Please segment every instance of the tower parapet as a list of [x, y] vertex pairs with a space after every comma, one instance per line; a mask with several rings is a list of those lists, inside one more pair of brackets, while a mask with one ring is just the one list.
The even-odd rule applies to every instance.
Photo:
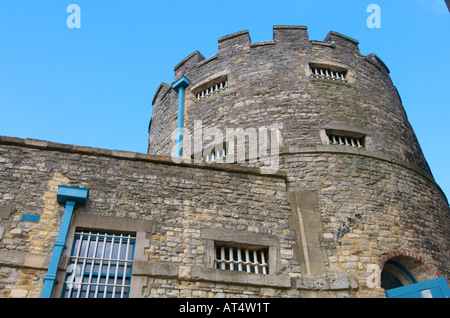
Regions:
[[[431, 174], [416, 137], [409, 123], [399, 95], [389, 76], [389, 69], [379, 57], [372, 53], [366, 56], [361, 55], [357, 40], [333, 31], [329, 32], [324, 41], [310, 40], [305, 26], [273, 26], [273, 41], [251, 43], [250, 33], [246, 30], [218, 38], [218, 54], [206, 59], [198, 50], [189, 55], [175, 67], [175, 81], [182, 76], [189, 78], [191, 85], [186, 89], [185, 128], [193, 129], [194, 120], [201, 120], [204, 128], [213, 127], [220, 129], [240, 127], [244, 128], [276, 125], [280, 126], [284, 146], [297, 145], [330, 145], [326, 138], [326, 131], [347, 135], [363, 134], [365, 140], [364, 149], [388, 154], [417, 166]], [[154, 110], [149, 139], [149, 153], [169, 155], [172, 147], [167, 137], [172, 133], [176, 119], [176, 92], [166, 89], [171, 85], [162, 83], [153, 100]], [[225, 80], [228, 88], [222, 91], [214, 88]], [[346, 128], [336, 132], [336, 126]]]

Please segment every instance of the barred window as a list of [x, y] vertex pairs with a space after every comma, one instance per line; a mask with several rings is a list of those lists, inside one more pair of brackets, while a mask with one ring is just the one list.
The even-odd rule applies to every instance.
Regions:
[[224, 90], [229, 86], [228, 75], [219, 75], [214, 78], [200, 84], [192, 88], [191, 92], [195, 96], [197, 101], [199, 101], [220, 92]]
[[79, 231], [75, 233], [75, 238], [64, 284], [63, 293], [63, 298], [126, 298], [129, 294], [133, 259], [135, 242], [135, 236], [128, 234], [119, 234], [85, 231]]
[[209, 152], [205, 151], [207, 153], [204, 157], [204, 161], [207, 162], [213, 162], [218, 159], [225, 158], [228, 156], [228, 149], [226, 144], [225, 143], [221, 149], [219, 146], [217, 150], [215, 147]]
[[268, 255], [269, 257], [268, 248], [253, 248], [239, 247], [219, 244], [215, 246], [216, 255], [215, 260], [215, 267], [218, 269], [236, 271], [244, 271], [249, 273], [264, 274], [269, 274]]
[[327, 66], [316, 64], [310, 64], [311, 74], [312, 77], [317, 78], [321, 78], [328, 79], [332, 80], [345, 81], [347, 77], [347, 70], [333, 66]]
[[349, 136], [340, 136], [336, 135], [328, 134], [329, 142], [331, 144], [338, 145], [342, 145], [360, 148], [364, 148], [364, 137], [358, 138], [353, 137]]
[[225, 80], [224, 81], [214, 84], [201, 91], [197, 93], [196, 92], [196, 96], [197, 100], [207, 97], [212, 94], [224, 89], [228, 86], [228, 82], [229, 81]]

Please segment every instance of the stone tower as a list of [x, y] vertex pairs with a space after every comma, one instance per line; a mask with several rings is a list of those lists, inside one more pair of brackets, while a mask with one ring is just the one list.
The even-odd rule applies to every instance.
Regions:
[[[385, 65], [376, 55], [361, 56], [356, 40], [331, 31], [323, 42], [309, 40], [305, 26], [275, 26], [273, 41], [251, 43], [248, 31], [240, 32], [220, 38], [218, 54], [207, 59], [196, 51], [176, 66], [174, 83], [160, 85], [153, 100], [154, 112], [149, 129], [149, 154], [59, 144], [49, 141], [0, 136], [0, 298], [60, 298], [108, 297], [121, 298], [191, 297], [218, 298], [394, 297], [399, 292], [434, 285], [418, 292], [419, 296], [448, 297], [450, 212], [447, 199], [434, 180]], [[436, 296], [435, 285], [445, 292]], [[178, 310], [178, 306], [167, 306], [169, 310]]]
[[[227, 128], [244, 128], [277, 127], [282, 135], [279, 150], [279, 170], [287, 174], [286, 194], [291, 206], [291, 228], [296, 241], [295, 258], [299, 260], [301, 275], [306, 279], [338, 276], [341, 272], [356, 278], [360, 287], [358, 292], [362, 297], [380, 294], [395, 271], [392, 264], [402, 268], [418, 282], [450, 274], [449, 240], [448, 231], [450, 227], [449, 206], [445, 195], [435, 182], [404, 109], [398, 91], [391, 81], [388, 68], [376, 54], [362, 56], [358, 48], [358, 40], [330, 31], [324, 41], [313, 41], [309, 39], [306, 26], [273, 26], [273, 41], [252, 43], [248, 31], [242, 31], [218, 39], [218, 54], [206, 59], [197, 51], [189, 55], [175, 67], [175, 82], [182, 78], [187, 80], [180, 109], [179, 91], [174, 85], [162, 83], [157, 90], [153, 100], [154, 109], [149, 128], [149, 154], [169, 156], [174, 146], [172, 133], [180, 123], [188, 131], [194, 131], [196, 121], [201, 123], [203, 129], [217, 129], [225, 134]], [[202, 157], [212, 163], [210, 149], [205, 149], [210, 141], [201, 143]], [[248, 165], [259, 165], [249, 160]], [[223, 156], [230, 150], [224, 149]]]

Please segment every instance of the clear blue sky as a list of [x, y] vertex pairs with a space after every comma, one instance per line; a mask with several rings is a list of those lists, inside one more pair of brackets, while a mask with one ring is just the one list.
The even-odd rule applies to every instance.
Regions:
[[[311, 40], [323, 40], [330, 29], [359, 40], [362, 54], [376, 53], [391, 69], [391, 76], [401, 95], [404, 106], [437, 182], [448, 196], [450, 195], [450, 170], [447, 163], [450, 156], [449, 118], [450, 40], [450, 14], [443, 0], [278, 0], [274, 1], [258, 0], [196, 1], [116, 0], [105, 1], [95, 0], [17, 0], [1, 2], [0, 10], [0, 135], [24, 138], [40, 139], [69, 144], [146, 153], [148, 123], [152, 112], [151, 101], [160, 82], [173, 83], [174, 66], [197, 49], [207, 58], [217, 53], [217, 39], [222, 36], [248, 29], [253, 42], [272, 40], [272, 25], [307, 25]], [[81, 28], [69, 29], [66, 24], [68, 4], [78, 4], [81, 9]], [[367, 6], [373, 3], [381, 7], [381, 29], [367, 28]]]

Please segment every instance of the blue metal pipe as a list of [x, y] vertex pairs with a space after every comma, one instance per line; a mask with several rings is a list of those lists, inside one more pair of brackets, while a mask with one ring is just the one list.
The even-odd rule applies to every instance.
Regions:
[[82, 205], [86, 205], [86, 201], [88, 196], [88, 189], [66, 186], [59, 186], [57, 197], [57, 201], [60, 203], [65, 203], [65, 209], [57, 239], [54, 246], [47, 273], [44, 279], [44, 286], [41, 294], [41, 298], [50, 298], [51, 296], [54, 285], [57, 281], [56, 277], [62, 252], [66, 248], [65, 244], [73, 212], [76, 204]]
[[75, 201], [67, 201], [65, 206], [65, 210], [61, 224], [60, 230], [56, 241], [53, 250], [48, 270], [46, 275], [44, 279], [44, 286], [42, 291], [41, 298], [50, 298], [52, 293], [53, 287], [56, 281], [56, 276], [62, 252], [65, 247], [65, 243], [69, 226], [72, 216], [75, 205]]
[[176, 140], [175, 157], [182, 157], [182, 142], [183, 138], [184, 118], [184, 108], [185, 92], [185, 88], [189, 85], [190, 81], [184, 76], [172, 84], [172, 88], [178, 92], [178, 108], [177, 131]]

